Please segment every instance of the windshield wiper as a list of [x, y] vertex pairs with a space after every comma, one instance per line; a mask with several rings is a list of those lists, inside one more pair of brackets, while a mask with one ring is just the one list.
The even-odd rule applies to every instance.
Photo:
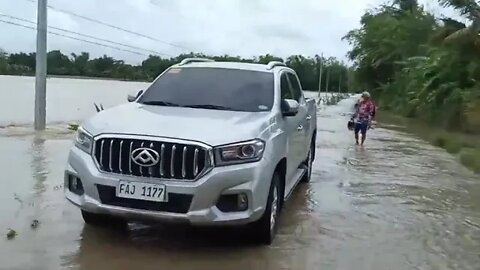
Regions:
[[197, 108], [205, 109], [222, 110], [234, 110], [233, 108], [225, 106], [209, 104], [200, 104], [196, 105], [185, 105], [182, 107]]
[[145, 101], [141, 103], [147, 105], [165, 106], [178, 107], [182, 105], [180, 105], [175, 103], [163, 101]]

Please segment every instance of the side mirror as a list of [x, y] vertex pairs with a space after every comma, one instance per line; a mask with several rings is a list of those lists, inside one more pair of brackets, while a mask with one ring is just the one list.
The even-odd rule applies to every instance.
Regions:
[[127, 98], [128, 102], [133, 102], [137, 100], [139, 96], [140, 97], [143, 93], [143, 90], [140, 90], [137, 94], [136, 96], [130, 95], [129, 94]]
[[298, 113], [300, 105], [299, 104], [296, 100], [290, 99], [286, 99], [281, 101], [281, 107], [282, 115], [287, 117], [291, 116], [295, 116]]

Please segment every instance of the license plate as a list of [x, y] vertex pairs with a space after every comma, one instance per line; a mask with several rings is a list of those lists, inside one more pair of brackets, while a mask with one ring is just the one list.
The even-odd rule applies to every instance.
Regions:
[[151, 201], [160, 202], [166, 202], [168, 199], [165, 185], [154, 184], [137, 182], [123, 181], [119, 181], [116, 189], [116, 193], [117, 197], [132, 199]]

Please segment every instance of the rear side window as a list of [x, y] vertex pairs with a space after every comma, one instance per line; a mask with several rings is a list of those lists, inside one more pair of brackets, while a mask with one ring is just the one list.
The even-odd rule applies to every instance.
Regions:
[[302, 95], [302, 91], [301, 87], [297, 78], [294, 74], [290, 73], [288, 73], [288, 75], [292, 88], [292, 92], [293, 96], [296, 101], [300, 102]]
[[198, 107], [206, 105], [222, 110], [243, 111], [253, 112], [268, 111], [272, 109], [274, 98], [274, 74], [266, 72], [220, 68], [191, 68], [186, 67], [182, 68], [173, 68], [169, 70], [155, 81], [146, 91], [139, 101], [141, 103], [149, 103], [164, 102], [172, 104], [176, 106], [189, 106]]

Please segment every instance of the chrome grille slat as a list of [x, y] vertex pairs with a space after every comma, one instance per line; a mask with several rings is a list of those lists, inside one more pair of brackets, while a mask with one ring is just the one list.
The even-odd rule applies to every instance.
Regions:
[[112, 166], [112, 153], [113, 141], [115, 140], [111, 139], [110, 141], [109, 154], [109, 166], [110, 172], [113, 171]]
[[199, 152], [198, 148], [195, 148], [194, 154], [193, 165], [194, 169], [193, 167], [193, 175], [196, 177], [198, 173], [198, 156]]
[[123, 173], [122, 164], [122, 154], [123, 144], [123, 140], [120, 141], [119, 156], [119, 167], [120, 173]]
[[182, 162], [182, 178], [185, 178], [186, 176], [186, 161], [187, 147], [185, 146], [183, 147]]
[[163, 177], [164, 175], [164, 156], [165, 148], [165, 144], [162, 143], [161, 145], [160, 162], [160, 176]]
[[100, 161], [100, 165], [103, 166], [103, 154], [104, 142], [106, 141], [102, 140], [100, 150], [100, 158], [101, 156]]
[[175, 159], [176, 146], [175, 143], [172, 147], [171, 159], [170, 164], [170, 175], [173, 179], [175, 176], [175, 166], [174, 168], [175, 162], [174, 163]]
[[[147, 167], [147, 171], [150, 178], [152, 175], [152, 168], [150, 167], [148, 169]], [[151, 144], [150, 142], [150, 148], [153, 149], [154, 147], [153, 141]]]
[[[144, 176], [143, 172], [143, 168], [141, 167], [139, 167], [141, 177], [142, 176]], [[143, 148], [144, 146], [144, 142], [142, 142], [140, 147]]]
[[[126, 136], [101, 136], [94, 141], [94, 151], [93, 156], [100, 171], [113, 174], [128, 175], [135, 177], [147, 177], [168, 180], [195, 181], [206, 173], [213, 166], [210, 160], [212, 154], [209, 147], [194, 142], [190, 143], [186, 141], [177, 142], [174, 140], [161, 141], [163, 140], [139, 139], [128, 135]], [[158, 163], [148, 166], [142, 166], [132, 160], [132, 152], [140, 148], [147, 148], [157, 152], [159, 160]]]
[[128, 157], [129, 163], [129, 172], [131, 176], [133, 174], [132, 167], [132, 159], [131, 155], [133, 148], [133, 140], [130, 144], [129, 151], [129, 155], [128, 153], [129, 159]]

